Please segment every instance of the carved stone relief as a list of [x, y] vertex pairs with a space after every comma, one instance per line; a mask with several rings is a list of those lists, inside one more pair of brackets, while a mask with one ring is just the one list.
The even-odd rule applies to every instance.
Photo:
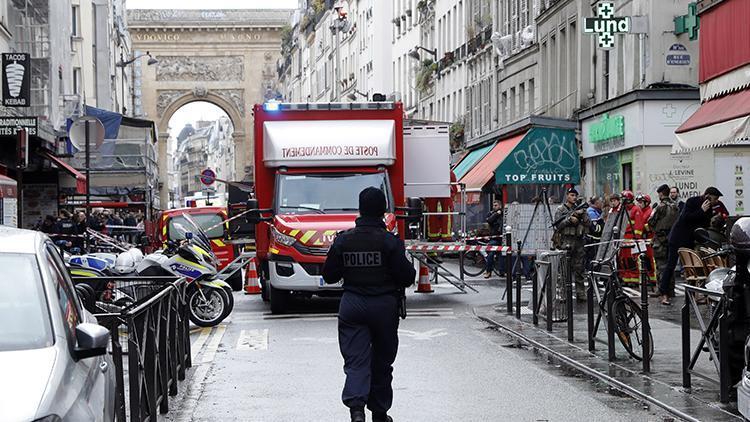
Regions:
[[188, 90], [158, 90], [157, 105], [157, 113], [158, 117], [162, 117], [167, 108], [178, 98], [183, 95], [189, 92]]
[[244, 89], [219, 89], [217, 90], [212, 90], [212, 92], [235, 106], [241, 116], [245, 116], [245, 106]]
[[244, 62], [242, 56], [197, 56], [193, 57], [187, 56], [160, 56], [156, 71], [156, 81], [242, 81], [244, 78]]

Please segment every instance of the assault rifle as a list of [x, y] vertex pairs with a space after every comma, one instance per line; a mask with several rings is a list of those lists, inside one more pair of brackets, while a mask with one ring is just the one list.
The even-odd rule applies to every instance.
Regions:
[[579, 200], [579, 204], [559, 218], [552, 223], [551, 228], [557, 228], [558, 224], [559, 224], [567, 219], [575, 213], [588, 207], [588, 203]]

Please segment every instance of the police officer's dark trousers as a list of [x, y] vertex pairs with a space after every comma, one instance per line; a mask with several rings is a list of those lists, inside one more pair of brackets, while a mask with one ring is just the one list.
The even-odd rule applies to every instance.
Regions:
[[397, 313], [398, 299], [393, 293], [376, 296], [366, 296], [344, 291], [340, 304], [338, 320], [338, 330], [340, 350], [344, 359], [344, 369], [346, 379], [341, 399], [347, 407], [352, 408], [367, 406], [372, 412], [386, 412], [391, 408], [393, 398], [392, 381], [392, 365], [396, 357], [398, 345], [398, 336], [397, 332], [399, 321]]

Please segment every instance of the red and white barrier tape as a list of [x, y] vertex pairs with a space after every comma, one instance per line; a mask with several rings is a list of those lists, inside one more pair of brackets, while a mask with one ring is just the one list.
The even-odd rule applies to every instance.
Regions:
[[512, 248], [507, 246], [495, 246], [473, 245], [456, 244], [418, 243], [406, 244], [406, 251], [417, 251], [421, 252], [425, 251], [430, 252], [464, 252], [473, 251], [496, 252], [508, 252], [512, 251]]

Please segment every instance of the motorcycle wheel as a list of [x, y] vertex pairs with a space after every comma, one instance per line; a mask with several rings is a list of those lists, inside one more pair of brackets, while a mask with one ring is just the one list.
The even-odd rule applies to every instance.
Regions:
[[224, 291], [226, 294], [227, 303], [226, 310], [225, 312], [227, 316], [232, 312], [234, 305], [234, 301], [233, 292], [232, 288], [228, 287], [224, 287]]
[[224, 289], [208, 288], [204, 287], [192, 289], [188, 296], [189, 319], [196, 325], [202, 327], [210, 327], [218, 324], [229, 314], [226, 312], [228, 301], [227, 295]]

